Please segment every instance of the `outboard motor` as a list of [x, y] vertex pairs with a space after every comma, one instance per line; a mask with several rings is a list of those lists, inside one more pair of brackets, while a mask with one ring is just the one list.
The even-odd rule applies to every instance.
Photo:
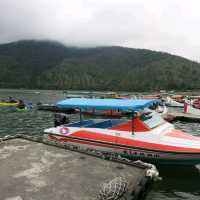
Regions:
[[55, 127], [65, 124], [69, 123], [69, 119], [67, 115], [63, 113], [55, 113], [54, 118], [54, 125]]

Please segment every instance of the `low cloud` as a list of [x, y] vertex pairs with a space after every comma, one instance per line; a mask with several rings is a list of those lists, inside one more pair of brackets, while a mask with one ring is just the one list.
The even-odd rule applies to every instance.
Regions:
[[199, 10], [200, 4], [199, 0], [169, 0], [165, 1], [161, 0], [94, 0], [36, 0], [0, 0], [0, 43], [5, 43], [18, 40], [27, 39], [44, 39], [57, 40], [67, 45], [82, 46], [86, 47], [117, 45], [138, 48], [145, 48], [160, 51], [164, 51], [186, 57], [195, 60], [200, 61], [200, 41], [199, 37], [200, 33], [200, 27], [198, 23], [200, 20], [200, 14]]

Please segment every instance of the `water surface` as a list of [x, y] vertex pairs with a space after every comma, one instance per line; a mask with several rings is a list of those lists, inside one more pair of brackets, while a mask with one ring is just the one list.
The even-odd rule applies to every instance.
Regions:
[[[158, 166], [161, 176], [163, 180], [156, 183], [152, 186], [151, 190], [147, 196], [146, 200], [187, 200], [200, 200], [200, 174], [197, 168], [193, 167], [195, 166], [189, 167], [177, 166], [179, 167], [171, 166]], [[43, 134], [43, 130], [53, 126], [53, 113], [49, 112], [33, 110], [25, 112], [17, 112], [12, 110], [0, 109], [0, 137], [6, 135], [19, 133], [28, 134]], [[0, 90], [0, 100], [8, 98], [10, 96], [17, 99], [21, 99], [28, 103], [32, 102], [34, 106], [38, 102], [50, 103], [54, 103], [59, 100], [64, 99], [65, 96], [62, 91], [51, 91], [45, 90], [41, 91], [37, 90]], [[200, 123], [190, 123], [176, 122], [175, 125], [176, 127], [194, 135], [200, 136]], [[200, 164], [199, 167], [200, 170]]]

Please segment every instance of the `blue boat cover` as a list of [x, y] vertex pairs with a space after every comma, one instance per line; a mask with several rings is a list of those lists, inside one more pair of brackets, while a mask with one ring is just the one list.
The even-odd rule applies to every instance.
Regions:
[[142, 100], [144, 99], [139, 100], [119, 99], [98, 99], [80, 98], [69, 98], [71, 99], [62, 100], [56, 103], [57, 107], [62, 108], [66, 108], [85, 109], [89, 109], [108, 110], [124, 110], [129, 111], [127, 110], [137, 111], [156, 104], [160, 103], [160, 100]]

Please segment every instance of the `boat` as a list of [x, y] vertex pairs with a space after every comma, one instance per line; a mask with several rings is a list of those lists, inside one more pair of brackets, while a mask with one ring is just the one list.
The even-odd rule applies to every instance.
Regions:
[[195, 107], [189, 102], [185, 102], [184, 105], [184, 113], [186, 113], [200, 116], [200, 109]]
[[200, 98], [195, 99], [191, 100], [191, 102], [194, 108], [200, 109]]
[[139, 98], [143, 99], [161, 99], [162, 98], [160, 94], [156, 94], [154, 95], [144, 95]]
[[2, 102], [4, 101], [0, 102], [0, 107], [16, 107], [18, 104], [18, 102]]
[[[81, 110], [82, 114], [89, 116], [100, 116], [104, 117], [119, 118], [126, 116], [130, 116], [131, 112], [127, 111], [115, 110], [106, 110], [90, 109], [83, 109]], [[155, 112], [157, 113], [165, 119], [168, 115], [168, 110], [166, 106], [164, 105], [162, 106], [158, 105], [154, 110], [149, 108], [144, 111], [147, 112]], [[76, 108], [75, 113], [79, 113], [81, 111], [77, 109]]]
[[161, 117], [165, 118], [168, 114], [168, 108], [164, 105], [160, 106], [162, 105], [158, 105], [158, 107], [157, 105], [155, 109], [150, 108], [152, 107], [148, 108], [145, 108], [144, 111], [147, 112], [151, 112], [159, 114]]
[[110, 152], [116, 155], [133, 160], [140, 160], [157, 164], [169, 164], [192, 165], [200, 163], [200, 138], [184, 132], [180, 130], [176, 130], [173, 124], [168, 123], [159, 115], [153, 112], [147, 113], [143, 112], [144, 108], [147, 108], [158, 103], [158, 100], [132, 100], [110, 99], [68, 99], [57, 102], [56, 105], [60, 108], [69, 108], [78, 109], [93, 108], [101, 110], [112, 109], [118, 109], [124, 111], [132, 111], [131, 118], [125, 119], [91, 119], [83, 120], [83, 117], [80, 111], [80, 120], [77, 122], [71, 122], [64, 125], [46, 129], [44, 131], [47, 135], [49, 140], [57, 141], [75, 145], [81, 148], [99, 150], [103, 152]]
[[75, 113], [75, 109], [67, 108], [58, 108], [56, 105], [52, 104], [48, 104], [38, 103], [37, 106], [37, 110], [48, 111], [57, 112], [61, 112], [69, 114]]
[[155, 112], [159, 114], [165, 121], [169, 122], [173, 122], [175, 120], [175, 116], [174, 116], [170, 114], [169, 115], [168, 108], [164, 105], [162, 106], [158, 106], [158, 107]]
[[19, 112], [24, 112], [32, 110], [31, 109], [25, 106], [24, 108], [20, 108], [16, 107], [16, 111]]
[[184, 101], [180, 102], [170, 97], [167, 97], [166, 100], [165, 105], [169, 107], [177, 107], [181, 108], [184, 107]]
[[[85, 109], [81, 111], [82, 112], [82, 114], [90, 116], [99, 116], [110, 117], [119, 118], [129, 114], [128, 112], [124, 112], [117, 110], [103, 110], [89, 109]], [[79, 113], [80, 111], [78, 110], [76, 110], [76, 113]]]

